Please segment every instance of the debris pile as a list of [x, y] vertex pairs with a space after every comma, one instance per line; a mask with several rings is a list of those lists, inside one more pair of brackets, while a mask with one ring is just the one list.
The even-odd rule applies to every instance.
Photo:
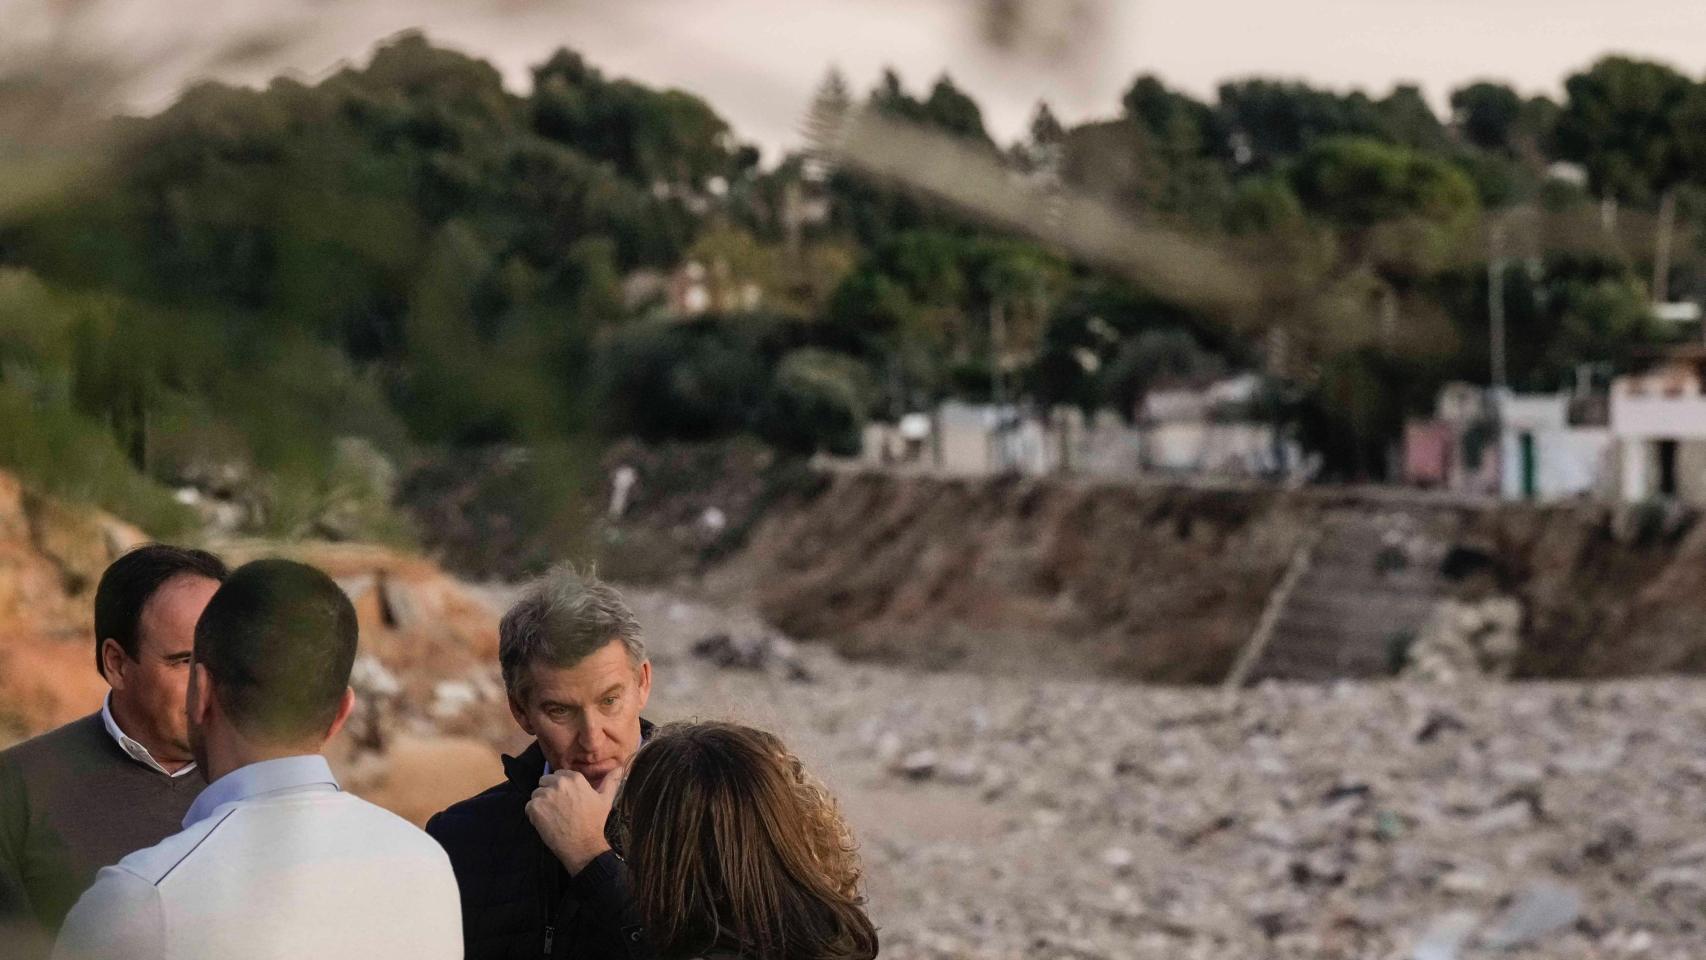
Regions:
[[1509, 676], [1522, 649], [1521, 629], [1523, 613], [1520, 601], [1510, 597], [1495, 596], [1476, 601], [1451, 599], [1439, 602], [1413, 644], [1407, 650], [1406, 676], [1434, 682], [1454, 682], [1469, 678], [1504, 678]]

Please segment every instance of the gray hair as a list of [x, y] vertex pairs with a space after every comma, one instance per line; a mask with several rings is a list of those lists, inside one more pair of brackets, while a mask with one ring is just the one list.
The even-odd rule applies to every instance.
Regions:
[[636, 669], [647, 660], [639, 623], [620, 593], [591, 573], [582, 574], [568, 566], [558, 566], [527, 585], [521, 597], [502, 618], [499, 628], [499, 660], [508, 693], [525, 703], [529, 666], [538, 659], [559, 668], [571, 667], [615, 640], [621, 642]]

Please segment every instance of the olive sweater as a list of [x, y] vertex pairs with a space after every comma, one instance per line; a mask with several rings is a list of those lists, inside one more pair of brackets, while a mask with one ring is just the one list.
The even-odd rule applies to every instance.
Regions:
[[200, 775], [171, 777], [128, 757], [107, 731], [98, 712], [0, 752], [0, 924], [18, 924], [21, 915], [55, 932], [72, 906], [93, 881], [98, 870], [182, 830], [183, 816], [206, 784]]

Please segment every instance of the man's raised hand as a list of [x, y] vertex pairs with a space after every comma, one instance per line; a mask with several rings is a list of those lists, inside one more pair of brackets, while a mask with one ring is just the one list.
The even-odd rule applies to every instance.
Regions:
[[605, 826], [621, 783], [623, 771], [612, 771], [595, 790], [581, 773], [570, 770], [550, 773], [542, 777], [526, 807], [526, 813], [543, 841], [573, 875], [610, 848], [605, 836]]

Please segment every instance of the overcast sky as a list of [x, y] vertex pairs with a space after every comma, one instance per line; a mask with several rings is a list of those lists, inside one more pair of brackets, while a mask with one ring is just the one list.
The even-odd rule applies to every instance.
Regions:
[[[1067, 121], [1111, 115], [1131, 77], [1147, 70], [1205, 98], [1224, 79], [1260, 74], [1382, 93], [1398, 82], [1418, 82], [1439, 109], [1453, 86], [1481, 77], [1501, 78], [1528, 92], [1557, 92], [1563, 75], [1610, 51], [1664, 59], [1696, 76], [1706, 70], [1706, 0], [1007, 0], [1029, 24], [1014, 43], [992, 43], [988, 0], [415, 0], [0, 0], [0, 16], [14, 40], [0, 39], [0, 58], [31, 37], [30, 22], [79, 10], [81, 42], [149, 53], [148, 69], [127, 92], [132, 107], [158, 108], [196, 74], [254, 83], [283, 69], [318, 77], [341, 61], [362, 61], [377, 41], [403, 28], [422, 27], [438, 41], [493, 60], [523, 90], [527, 67], [561, 44], [578, 49], [607, 72], [697, 92], [731, 121], [739, 135], [774, 150], [796, 144], [798, 123], [812, 92], [832, 63], [862, 92], [891, 64], [919, 91], [946, 70], [982, 104], [991, 131], [1004, 142], [1022, 133], [1039, 97]], [[264, 24], [283, 28], [290, 42], [240, 66], [209, 64], [208, 53], [220, 37], [234, 37]]]

